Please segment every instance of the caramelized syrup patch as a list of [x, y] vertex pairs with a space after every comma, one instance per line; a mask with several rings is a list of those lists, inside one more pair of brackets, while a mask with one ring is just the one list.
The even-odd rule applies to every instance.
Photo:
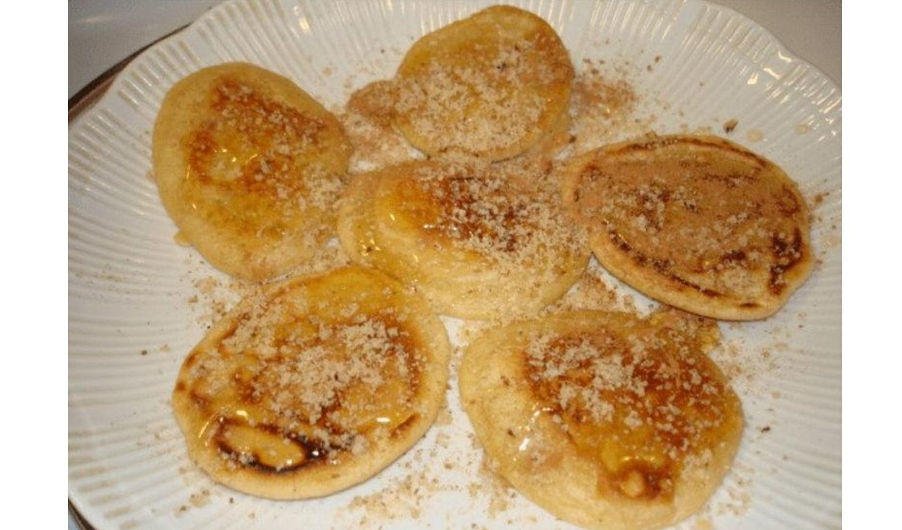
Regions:
[[320, 442], [313, 441], [302, 435], [282, 432], [277, 426], [265, 424], [251, 427], [245, 423], [232, 419], [221, 419], [212, 440], [223, 457], [259, 471], [277, 474], [293, 472], [315, 464], [325, 463], [330, 450]]
[[786, 287], [785, 273], [789, 271], [799, 263], [804, 258], [803, 242], [800, 230], [796, 228], [793, 233], [791, 238], [787, 238], [785, 234], [781, 233], [772, 235], [772, 248], [775, 264], [771, 266], [770, 271], [769, 283], [771, 291], [775, 294], [780, 294]]
[[562, 335], [548, 333], [534, 335], [523, 353], [527, 378], [532, 392], [553, 416], [561, 418], [558, 423], [580, 452], [597, 467], [598, 489], [636, 499], [670, 499], [687, 458], [704, 453], [718, 442], [722, 433], [730, 429], [738, 402], [711, 361], [703, 355], [713, 321], [687, 316], [674, 319], [664, 327], [636, 326], [623, 333], [606, 328]]
[[206, 120], [186, 140], [189, 180], [230, 190], [247, 192], [282, 200], [305, 191], [301, 174], [310, 157], [310, 150], [315, 149], [320, 133], [326, 126], [324, 122], [264, 96], [245, 84], [225, 78], [212, 91], [210, 106], [213, 117]]
[[496, 251], [502, 253], [514, 253], [528, 234], [524, 233], [524, 227], [528, 222], [523, 208], [518, 208], [518, 204], [505, 194], [502, 181], [469, 172], [464, 172], [427, 184], [428, 192], [440, 211], [436, 224], [423, 225], [426, 232], [437, 232], [440, 237], [466, 244], [471, 247], [483, 248], [488, 244]]
[[[218, 343], [215, 354], [204, 356], [196, 369], [198, 376], [190, 392], [199, 414], [209, 418], [197, 435], [217, 448], [222, 456], [233, 464], [273, 473], [283, 473], [322, 463], [338, 463], [344, 453], [359, 454], [366, 449], [369, 436], [379, 429], [391, 437], [402, 431], [418, 417], [411, 407], [418, 391], [422, 367], [419, 355], [420, 344], [392, 311], [366, 315], [357, 313], [358, 307], [348, 306], [341, 315], [313, 313], [300, 317], [296, 301], [277, 299], [249, 311]], [[378, 392], [379, 400], [371, 399]]]
[[549, 168], [538, 162], [510, 162], [491, 164], [471, 160], [466, 162], [425, 163], [415, 167], [412, 179], [393, 181], [390, 185], [392, 209], [386, 213], [391, 219], [404, 219], [426, 239], [434, 240], [476, 253], [495, 262], [523, 262], [536, 256], [540, 246], [555, 246], [575, 254], [582, 246], [578, 232], [564, 222], [564, 216], [558, 205], [558, 198], [549, 191], [553, 187], [539, 184], [548, 178]]

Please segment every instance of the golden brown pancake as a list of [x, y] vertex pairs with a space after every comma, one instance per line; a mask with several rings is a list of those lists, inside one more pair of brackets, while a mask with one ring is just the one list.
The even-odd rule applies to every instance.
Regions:
[[175, 84], [165, 97], [154, 127], [153, 144], [154, 174], [164, 206], [180, 230], [181, 236], [201, 253], [212, 265], [230, 274], [250, 280], [273, 279], [304, 263], [334, 232], [334, 202], [341, 191], [351, 149], [337, 119], [289, 79], [247, 63], [228, 63], [199, 70]]
[[493, 468], [525, 496], [559, 518], [586, 528], [613, 530], [658, 528], [676, 523], [699, 509], [715, 490], [730, 467], [740, 439], [743, 421], [740, 402], [715, 364], [706, 355], [720, 338], [715, 322], [668, 309], [641, 320], [631, 314], [590, 311], [567, 312], [488, 331], [469, 346], [462, 361], [459, 376], [462, 404]]
[[562, 173], [563, 200], [578, 221], [589, 228], [591, 247], [600, 263], [615, 276], [652, 298], [691, 312], [719, 319], [747, 320], [764, 318], [776, 312], [809, 276], [812, 262], [809, 241], [809, 216], [807, 206], [795, 183], [773, 163], [731, 142], [712, 136], [675, 135], [615, 144], [593, 151], [570, 162]]
[[187, 357], [179, 373], [172, 399], [174, 413], [187, 441], [189, 456], [215, 480], [242, 492], [274, 499], [297, 499], [327, 495], [368, 479], [410, 448], [430, 428], [444, 399], [450, 348], [444, 328], [421, 298], [412, 294], [395, 281], [374, 270], [350, 267], [315, 276], [299, 277], [271, 287], [261, 296], [249, 298], [216, 325]]
[[395, 124], [411, 144], [430, 155], [455, 152], [496, 160], [512, 157], [525, 151], [560, 126], [562, 115], [567, 113], [573, 76], [573, 68], [566, 49], [555, 31], [544, 20], [529, 12], [509, 6], [494, 6], [424, 36], [410, 48], [398, 70], [396, 78], [398, 93]]
[[540, 160], [521, 159], [493, 165], [473, 160], [415, 161], [356, 176], [339, 204], [339, 241], [354, 261], [381, 269], [417, 289], [438, 313], [466, 318], [487, 319], [515, 314], [532, 314], [564, 294], [579, 277], [589, 259], [583, 236], [568, 222], [549, 178], [549, 166]]

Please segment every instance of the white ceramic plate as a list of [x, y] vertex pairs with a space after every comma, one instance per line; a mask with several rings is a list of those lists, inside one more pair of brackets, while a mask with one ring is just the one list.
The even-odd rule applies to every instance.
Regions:
[[[162, 96], [177, 79], [204, 66], [231, 60], [251, 61], [288, 76], [328, 106], [338, 109], [353, 90], [374, 79], [390, 77], [409, 45], [421, 35], [475, 11], [489, 2], [398, 1], [324, 2], [287, 0], [272, 2], [239, 1], [214, 8], [187, 29], [148, 50], [125, 69], [102, 100], [70, 125], [69, 139], [69, 497], [80, 512], [97, 528], [165, 527], [373, 528], [571, 528], [492, 480], [480, 467], [481, 455], [458, 401], [455, 378], [448, 393], [450, 419], [437, 424], [409, 453], [371, 481], [325, 499], [297, 502], [274, 502], [249, 497], [214, 484], [188, 462], [182, 437], [170, 412], [169, 393], [182, 358], [205, 332], [205, 304], [191, 303], [199, 281], [225, 278], [172, 239], [176, 229], [165, 213], [150, 178], [150, 132]], [[776, 161], [797, 180], [813, 208], [813, 243], [819, 260], [811, 279], [776, 317], [756, 324], [722, 324], [727, 345], [716, 358], [734, 377], [745, 408], [747, 427], [734, 469], [703, 513], [682, 525], [687, 528], [819, 528], [840, 526], [841, 470], [840, 234], [841, 174], [841, 93], [825, 76], [787, 52], [769, 33], [735, 12], [701, 2], [566, 1], [516, 1], [549, 21], [561, 35], [579, 69], [585, 57], [627, 79], [655, 115], [653, 126], [659, 133], [710, 127], [716, 134], [727, 119], [739, 120], [731, 138]]]

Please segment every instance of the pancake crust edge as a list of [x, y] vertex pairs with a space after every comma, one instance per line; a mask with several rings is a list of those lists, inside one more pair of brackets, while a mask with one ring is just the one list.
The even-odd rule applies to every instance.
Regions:
[[153, 133], [153, 158], [154, 175], [162, 202], [185, 240], [195, 247], [213, 266], [231, 275], [257, 281], [273, 279], [304, 263], [334, 232], [334, 202], [342, 189], [351, 149], [338, 120], [289, 79], [248, 63], [228, 63], [202, 69], [178, 81], [166, 94], [156, 120]]
[[[659, 528], [674, 524], [700, 509], [727, 474], [739, 445], [743, 422], [741, 404], [718, 368], [705, 354], [719, 337], [715, 323], [673, 310], [662, 311], [642, 321], [628, 314], [593, 311], [565, 312], [541, 319], [524, 321], [486, 332], [467, 347], [459, 372], [461, 402], [492, 467], [522, 494], [557, 517], [586, 528], [616, 530]], [[649, 353], [644, 364], [637, 361], [640, 349], [663, 338], [665, 353]], [[684, 390], [667, 390], [668, 381]], [[581, 341], [593, 344], [589, 350]], [[670, 402], [676, 408], [664, 410]]]
[[808, 208], [796, 185], [778, 166], [738, 145], [714, 136], [673, 135], [615, 144], [594, 150], [571, 161], [561, 173], [562, 197], [574, 218], [588, 228], [592, 250], [602, 265], [621, 280], [656, 300], [708, 317], [731, 320], [754, 320], [773, 315], [811, 274], [812, 262]]
[[451, 349], [443, 325], [429, 310], [424, 301], [378, 271], [351, 267], [319, 275], [300, 277], [270, 287], [260, 296], [248, 299], [215, 325], [183, 362], [172, 396], [173, 411], [186, 439], [190, 458], [216, 481], [242, 492], [273, 499], [300, 499], [327, 495], [369, 479], [411, 447], [430, 427], [444, 401]]
[[567, 51], [553, 27], [533, 13], [510, 6], [494, 6], [428, 34], [412, 45], [400, 65], [395, 79], [399, 92], [395, 125], [411, 144], [430, 155], [459, 152], [492, 160], [501, 160], [520, 154], [554, 131], [568, 110], [574, 70]]

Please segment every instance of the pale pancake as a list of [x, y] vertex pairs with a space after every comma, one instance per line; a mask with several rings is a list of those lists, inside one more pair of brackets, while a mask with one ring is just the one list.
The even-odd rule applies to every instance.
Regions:
[[410, 48], [397, 72], [396, 126], [413, 145], [430, 155], [457, 152], [494, 160], [504, 159], [524, 152], [554, 130], [568, 109], [574, 70], [567, 51], [554, 29], [534, 14], [509, 6], [494, 6], [424, 36]]
[[264, 294], [245, 300], [239, 307], [215, 325], [183, 362], [172, 397], [174, 413], [187, 441], [189, 456], [217, 482], [246, 493], [274, 499], [297, 499], [327, 495], [368, 479], [410, 448], [430, 428], [444, 400], [451, 351], [444, 327], [422, 299], [378, 271], [352, 267], [319, 275], [296, 278], [270, 287]]
[[795, 183], [775, 164], [735, 144], [713, 136], [674, 135], [609, 145], [572, 160], [562, 173], [563, 199], [577, 220], [588, 228], [593, 252], [604, 267], [626, 283], [653, 298], [691, 312], [719, 319], [753, 320], [766, 317], [777, 311], [810, 274], [812, 264], [808, 208]]
[[715, 364], [705, 355], [718, 341], [719, 334], [715, 322], [669, 309], [641, 320], [631, 314], [590, 311], [568, 312], [490, 330], [470, 344], [462, 360], [459, 377], [462, 404], [488, 457], [490, 466], [529, 499], [557, 517], [586, 528], [610, 530], [657, 528], [674, 524], [700, 509], [728, 472], [740, 440], [743, 422], [740, 402]]
[[568, 222], [549, 177], [550, 168], [544, 161], [522, 159], [501, 164], [488, 164], [472, 160], [411, 162], [356, 176], [339, 205], [339, 239], [353, 260], [379, 268], [420, 291], [436, 312], [464, 318], [488, 319], [519, 314], [533, 314], [565, 293], [583, 272], [589, 256], [582, 233]]
[[397, 92], [395, 82], [388, 80], [380, 80], [369, 83], [351, 94], [341, 118], [343, 124], [354, 149], [352, 154], [350, 172], [355, 173], [371, 171], [411, 160], [425, 157], [416, 149], [393, 127]]
[[180, 230], [182, 238], [192, 245], [214, 266], [234, 276], [254, 280], [273, 279], [304, 263], [334, 232], [334, 203], [341, 191], [351, 149], [337, 119], [290, 80], [251, 64], [229, 63], [203, 69], [176, 83], [165, 96], [153, 132], [153, 171], [164, 206]]

